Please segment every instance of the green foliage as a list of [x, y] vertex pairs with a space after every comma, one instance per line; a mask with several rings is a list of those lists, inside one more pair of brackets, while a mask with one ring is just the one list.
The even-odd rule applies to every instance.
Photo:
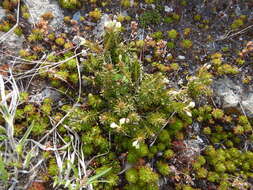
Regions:
[[232, 30], [233, 29], [237, 29], [244, 25], [244, 23], [243, 19], [239, 18], [237, 19], [235, 19], [231, 25]]
[[174, 155], [174, 154], [173, 150], [169, 149], [165, 151], [163, 157], [166, 159], [171, 159]]
[[58, 173], [58, 167], [55, 160], [54, 159], [50, 159], [48, 167], [48, 174], [51, 176], [56, 176]]
[[126, 180], [130, 183], [136, 183], [138, 180], [139, 176], [138, 175], [138, 171], [136, 169], [132, 168], [128, 170], [127, 169], [125, 176], [126, 174]]
[[156, 0], [145, 0], [145, 3], [150, 4], [154, 3]]
[[76, 9], [77, 8], [81, 5], [81, 1], [77, 0], [59, 0], [60, 5], [64, 8], [69, 9]]
[[173, 30], [168, 31], [168, 37], [171, 39], [176, 39], [178, 35], [178, 33], [175, 29], [171, 29]]
[[164, 162], [160, 161], [158, 161], [157, 164], [157, 168], [159, 172], [160, 173], [165, 176], [169, 175], [171, 171], [170, 172], [170, 168], [168, 164]]
[[4, 162], [1, 156], [0, 157], [0, 183], [2, 181], [4, 184], [8, 182], [9, 174], [5, 167], [6, 167]]
[[141, 15], [140, 16], [140, 23], [141, 27], [145, 27], [144, 28], [150, 25], [160, 24], [162, 20], [162, 17], [158, 10], [154, 9], [155, 10], [150, 10], [146, 11]]
[[199, 98], [203, 93], [207, 96], [210, 96], [212, 93], [212, 89], [211, 91], [210, 84], [212, 83], [212, 79], [213, 75], [208, 72], [208, 68], [207, 67], [203, 67], [201, 68], [200, 68], [195, 76], [191, 78], [189, 78], [188, 89], [188, 94], [192, 96], [194, 98]]
[[193, 45], [192, 41], [187, 39], [183, 40], [181, 42], [181, 47], [187, 49], [191, 48]]
[[161, 31], [157, 31], [159, 32], [156, 32], [152, 34], [151, 33], [151, 37], [157, 40], [159, 40], [163, 39], [163, 33]]
[[213, 117], [216, 119], [222, 119], [224, 115], [224, 112], [220, 109], [214, 109], [212, 112]]
[[139, 168], [139, 178], [140, 182], [146, 184], [157, 183], [159, 178], [158, 179], [158, 174], [154, 172], [153, 172], [151, 168], [147, 166], [143, 166]]

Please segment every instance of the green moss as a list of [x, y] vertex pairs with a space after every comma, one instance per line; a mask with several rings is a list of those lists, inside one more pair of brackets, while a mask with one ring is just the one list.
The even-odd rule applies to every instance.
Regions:
[[224, 114], [223, 110], [219, 109], [214, 109], [212, 112], [213, 117], [216, 119], [222, 119], [224, 115]]
[[169, 129], [175, 132], [180, 131], [184, 126], [183, 122], [181, 120], [177, 119], [175, 119], [171, 124], [170, 122]]
[[39, 29], [35, 28], [36, 29], [33, 29], [31, 34], [28, 36], [28, 40], [31, 42], [34, 42], [39, 41], [43, 39], [43, 31]]
[[148, 146], [146, 144], [142, 143], [138, 149], [136, 149], [136, 151], [139, 156], [140, 157], [144, 157], [148, 155], [149, 151]]
[[54, 159], [50, 159], [48, 169], [48, 174], [51, 176], [56, 176], [58, 173], [58, 167], [55, 160]]
[[238, 135], [242, 135], [244, 132], [244, 127], [239, 125], [237, 125], [237, 126], [233, 128], [233, 132]]
[[168, 131], [164, 129], [164, 130], [161, 131], [158, 137], [159, 141], [166, 143], [169, 143], [171, 139]]
[[203, 133], [207, 135], [210, 135], [212, 131], [211, 131], [210, 127], [206, 127], [203, 129]]
[[156, 0], [145, 0], [145, 3], [150, 4], [154, 3]]
[[121, 5], [126, 8], [128, 8], [132, 5], [131, 4], [130, 0], [121, 0]]
[[16, 27], [14, 31], [14, 32], [17, 36], [21, 36], [23, 33], [22, 29], [20, 28], [22, 27]]
[[126, 180], [130, 183], [136, 183], [138, 180], [139, 179], [138, 172], [136, 169], [132, 168], [128, 170], [127, 170], [125, 174]]
[[142, 182], [148, 184], [153, 183], [157, 183], [159, 178], [157, 173], [153, 172], [151, 168], [147, 166], [141, 166], [139, 169], [139, 178], [140, 182]]
[[237, 67], [235, 66], [233, 66], [228, 64], [224, 64], [220, 66], [219, 66], [217, 70], [218, 74], [222, 75], [227, 74], [232, 74], [234, 75], [239, 73], [239, 71]]
[[8, 22], [4, 21], [1, 25], [0, 23], [0, 31], [7, 32], [11, 29], [11, 24]]
[[172, 16], [173, 19], [177, 21], [181, 20], [180, 19], [180, 15], [176, 14], [178, 13], [173, 13]]
[[207, 177], [208, 171], [204, 168], [200, 168], [196, 171], [198, 172], [196, 173], [198, 178], [200, 179], [205, 178]]
[[81, 3], [79, 0], [59, 0], [60, 5], [64, 8], [69, 9], [75, 9], [79, 7], [80, 7]]
[[174, 151], [170, 149], [169, 149], [165, 151], [163, 155], [164, 158], [169, 160], [170, 159], [174, 157]]
[[171, 39], [176, 39], [178, 35], [178, 33], [175, 29], [171, 29], [173, 30], [168, 31], [168, 37]]
[[151, 37], [157, 40], [159, 40], [163, 39], [163, 33], [161, 31], [157, 31], [159, 32], [156, 32], [152, 34], [151, 33]]
[[175, 46], [174, 42], [167, 42], [167, 47], [170, 49], [174, 49], [175, 47]]
[[160, 13], [155, 8], [154, 10], [150, 10], [146, 11], [141, 15], [140, 16], [140, 26], [142, 27], [146, 27], [150, 25], [160, 24], [162, 20], [162, 17]]
[[159, 173], [165, 176], [169, 175], [171, 171], [170, 172], [170, 168], [168, 164], [164, 162], [160, 161], [159, 160], [156, 164], [157, 170], [158, 168]]
[[174, 19], [171, 17], [165, 17], [164, 20], [165, 23], [170, 24], [174, 22]]
[[244, 23], [243, 19], [239, 18], [237, 19], [235, 19], [231, 25], [232, 30], [233, 29], [237, 29], [244, 25]]
[[193, 45], [192, 41], [187, 39], [184, 40], [180, 42], [182, 43], [180, 43], [182, 48], [188, 49], [192, 47]]
[[133, 152], [130, 151], [127, 156], [127, 161], [130, 163], [136, 163], [139, 157], [136, 153], [137, 152], [131, 151]]
[[99, 20], [101, 18], [102, 14], [100, 10], [96, 8], [97, 9], [92, 10], [94, 11], [89, 12], [89, 16], [95, 20]]
[[194, 20], [196, 21], [200, 21], [202, 17], [200, 16], [202, 15], [197, 15], [199, 14], [195, 15], [194, 16]]
[[226, 166], [222, 163], [220, 162], [216, 164], [215, 167], [215, 171], [219, 173], [222, 173], [226, 171]]
[[65, 43], [65, 39], [60, 37], [58, 38], [56, 38], [55, 43], [58, 45], [63, 46]]
[[210, 171], [209, 170], [208, 175], [207, 177], [208, 181], [212, 182], [216, 182], [220, 181], [220, 177], [218, 173]]

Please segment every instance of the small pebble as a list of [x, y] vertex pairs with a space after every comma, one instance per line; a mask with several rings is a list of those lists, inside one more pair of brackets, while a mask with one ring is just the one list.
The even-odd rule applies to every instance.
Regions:
[[183, 60], [185, 60], [185, 56], [180, 55], [179, 54], [178, 59]]

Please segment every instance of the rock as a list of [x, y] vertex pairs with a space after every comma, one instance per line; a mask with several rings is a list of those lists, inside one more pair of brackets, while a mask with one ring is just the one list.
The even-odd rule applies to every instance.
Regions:
[[0, 19], [2, 19], [5, 15], [5, 11], [1, 6], [0, 8]]
[[223, 109], [227, 109], [228, 111], [237, 113], [246, 114], [248, 117], [253, 118], [253, 93], [250, 85], [249, 87], [248, 85], [247, 89], [243, 89], [243, 85], [241, 84], [237, 84], [230, 79], [228, 78], [223, 78], [225, 79], [220, 79], [214, 82], [213, 87], [216, 103], [220, 102]]
[[[22, 47], [23, 43], [25, 39], [23, 35], [22, 36], [18, 36], [13, 32], [9, 34], [8, 34], [4, 40], [2, 42], [2, 47], [8, 49], [12, 54], [17, 55], [19, 51]], [[0, 37], [4, 35], [6, 34], [4, 32], [0, 32]]]
[[179, 54], [178, 59], [183, 60], [185, 60], [185, 56], [181, 55], [180, 56]]
[[51, 98], [54, 102], [58, 102], [60, 100], [61, 96], [61, 95], [58, 91], [54, 90], [49, 87], [46, 88], [39, 93], [36, 94], [31, 96], [30, 101], [31, 102], [40, 103], [46, 98]]
[[242, 106], [244, 110], [245, 111], [247, 116], [252, 118], [253, 116], [253, 93], [249, 94], [248, 94], [242, 102]]
[[73, 15], [72, 19], [77, 21], [78, 23], [80, 20], [81, 15], [80, 11], [78, 11]]
[[220, 98], [221, 99], [222, 107], [225, 108], [236, 108], [238, 105], [241, 99], [242, 89], [242, 87], [236, 84], [231, 80], [227, 78], [223, 79], [220, 79], [214, 82], [213, 87], [214, 85], [214, 92], [216, 96], [216, 98]]
[[164, 7], [165, 10], [164, 11], [168, 13], [173, 12], [173, 8], [169, 7], [166, 5]]
[[54, 28], [58, 28], [63, 22], [64, 14], [63, 16], [63, 11], [60, 7], [57, 1], [55, 0], [49, 1], [51, 0], [25, 0], [25, 2], [29, 9], [31, 16], [29, 19], [29, 21], [31, 24], [35, 24], [40, 20], [40, 16], [44, 14], [44, 13], [51, 12], [54, 16], [53, 20], [50, 23], [50, 25]]
[[96, 37], [97, 39], [101, 38], [104, 34], [104, 29], [105, 23], [111, 20], [110, 16], [107, 14], [103, 14], [101, 18], [99, 23], [97, 25], [93, 31], [93, 33]]

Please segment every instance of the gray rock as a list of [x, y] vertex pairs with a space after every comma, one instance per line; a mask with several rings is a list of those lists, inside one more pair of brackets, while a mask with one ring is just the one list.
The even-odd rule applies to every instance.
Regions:
[[247, 116], [252, 118], [253, 116], [253, 93], [251, 93], [247, 95], [242, 102], [242, 106], [244, 110], [245, 111]]
[[100, 20], [100, 21], [95, 28], [94, 27], [93, 33], [96, 37], [98, 39], [102, 37], [105, 31], [104, 30], [105, 23], [111, 20], [110, 16], [107, 14], [103, 14]]
[[30, 98], [30, 102], [40, 103], [46, 98], [50, 98], [55, 102], [59, 101], [61, 97], [61, 94], [59, 92], [48, 87], [49, 88], [46, 88], [39, 93], [31, 96]]
[[213, 87], [215, 95], [216, 103], [221, 101], [221, 104], [222, 108], [226, 109], [226, 108], [230, 109], [238, 111], [236, 112], [241, 112], [241, 114], [246, 114], [248, 117], [253, 118], [253, 93], [251, 87], [253, 86], [248, 86], [247, 89], [243, 89], [243, 85], [238, 83], [239, 84], [237, 84], [230, 79], [228, 78], [223, 78], [225, 79], [220, 79], [214, 82]]
[[241, 99], [242, 89], [242, 87], [236, 84], [231, 80], [228, 78], [224, 78], [226, 79], [220, 79], [214, 82], [213, 87], [214, 85], [214, 92], [217, 98], [217, 95], [221, 100], [223, 109], [224, 108], [236, 108], [238, 105]]
[[[13, 53], [11, 54], [15, 54], [16, 55], [22, 47], [23, 43], [25, 39], [23, 35], [19, 37], [20, 36], [17, 36], [13, 31], [12, 33], [8, 34], [4, 40], [2, 41], [3, 45], [1, 46], [7, 49]], [[5, 34], [4, 32], [0, 32], [0, 36], [6, 35]]]
[[54, 28], [58, 28], [63, 22], [64, 14], [63, 16], [63, 11], [56, 0], [51, 1], [49, 0], [25, 0], [26, 5], [30, 8], [29, 9], [31, 16], [29, 19], [29, 21], [31, 24], [35, 24], [40, 20], [40, 16], [47, 12], [52, 12], [52, 13], [54, 16], [53, 20], [50, 23], [50, 25]]
[[185, 60], [185, 56], [181, 55], [180, 56], [179, 54], [178, 59], [183, 60]]
[[2, 19], [5, 15], [5, 11], [1, 6], [0, 8], [0, 19]]
[[173, 8], [166, 5], [164, 7], [164, 11], [168, 13], [173, 12]]

